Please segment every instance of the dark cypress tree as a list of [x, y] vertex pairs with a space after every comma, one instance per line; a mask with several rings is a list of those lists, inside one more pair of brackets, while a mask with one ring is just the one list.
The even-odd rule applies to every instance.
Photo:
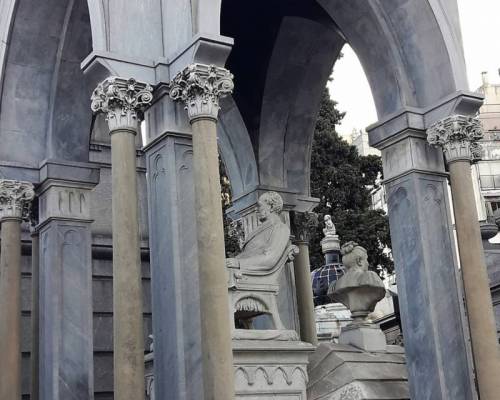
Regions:
[[311, 160], [311, 192], [312, 196], [319, 198], [320, 202], [314, 211], [319, 214], [320, 223], [311, 239], [310, 245], [311, 267], [315, 268], [321, 266], [325, 262], [321, 251], [320, 242], [322, 238], [323, 215], [330, 214], [340, 236], [342, 243], [353, 240], [367, 249], [370, 263], [373, 269], [383, 268], [389, 272], [393, 270], [392, 260], [382, 251], [385, 246], [390, 247], [390, 240], [388, 220], [383, 210], [370, 210], [371, 203], [370, 188], [374, 186], [378, 175], [382, 170], [381, 159], [377, 156], [360, 156], [356, 148], [348, 143], [339, 136], [335, 129], [345, 114], [336, 109], [336, 102], [331, 99], [327, 90], [325, 89], [315, 129]]

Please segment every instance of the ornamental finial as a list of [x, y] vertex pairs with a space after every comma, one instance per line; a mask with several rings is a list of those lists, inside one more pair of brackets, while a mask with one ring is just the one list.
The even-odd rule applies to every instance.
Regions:
[[91, 108], [94, 113], [100, 112], [105, 113], [111, 131], [118, 129], [127, 129], [137, 130], [139, 114], [144, 108], [150, 104], [153, 98], [151, 86], [143, 82], [139, 82], [132, 78], [128, 79], [114, 76], [106, 79], [98, 85], [92, 94], [91, 99]]
[[191, 122], [196, 119], [201, 118], [217, 119], [219, 108], [219, 99], [232, 93], [234, 87], [233, 80], [233, 75], [225, 68], [209, 65], [195, 63], [187, 66], [184, 70], [178, 73], [172, 81], [170, 85], [170, 97], [175, 101], [183, 101]]
[[459, 160], [466, 160], [475, 161], [481, 158], [482, 152], [481, 146], [478, 142], [483, 136], [481, 124], [478, 118], [460, 115], [453, 115], [437, 122], [427, 130], [427, 137], [429, 144], [436, 147], [438, 146], [442, 147], [447, 163]]
[[14, 218], [28, 220], [30, 216], [31, 203], [35, 196], [33, 184], [26, 182], [12, 180], [0, 179], [0, 220], [7, 218]]

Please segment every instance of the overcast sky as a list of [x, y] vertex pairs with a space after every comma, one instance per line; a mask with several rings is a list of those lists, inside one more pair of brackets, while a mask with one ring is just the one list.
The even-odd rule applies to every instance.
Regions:
[[[481, 71], [489, 71], [489, 79], [491, 83], [500, 83], [500, 79], [498, 71], [500, 67], [500, 0], [458, 0], [468, 77], [471, 90], [476, 90], [481, 84]], [[347, 112], [341, 125], [338, 130], [341, 135], [349, 135], [354, 128], [363, 129], [377, 120], [374, 104], [369, 86], [362, 68], [356, 56], [350, 47], [346, 45], [343, 50], [344, 57], [336, 63], [333, 74], [334, 79], [329, 85], [331, 95], [339, 104], [339, 110]]]

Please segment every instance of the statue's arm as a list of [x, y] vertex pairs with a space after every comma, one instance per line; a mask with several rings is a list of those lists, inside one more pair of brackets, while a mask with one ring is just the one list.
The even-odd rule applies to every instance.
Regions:
[[273, 234], [267, 243], [263, 243], [262, 252], [259, 254], [248, 258], [238, 257], [239, 263], [241, 269], [258, 270], [270, 270], [276, 266], [287, 246], [289, 241], [289, 229], [284, 225], [273, 232]]

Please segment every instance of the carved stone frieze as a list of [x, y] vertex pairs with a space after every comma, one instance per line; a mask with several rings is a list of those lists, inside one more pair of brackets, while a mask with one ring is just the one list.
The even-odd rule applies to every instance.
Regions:
[[171, 82], [169, 95], [175, 101], [181, 101], [185, 103], [185, 108], [188, 112], [188, 115], [191, 122], [199, 118], [205, 118], [217, 120], [219, 109], [219, 99], [232, 93], [234, 87], [233, 80], [233, 75], [226, 69], [212, 65], [208, 65], [196, 63], [187, 66], [183, 71], [179, 72]]
[[477, 118], [460, 115], [453, 115], [437, 122], [428, 129], [427, 134], [427, 139], [430, 145], [442, 147], [447, 163], [459, 160], [466, 160], [475, 161], [481, 158], [482, 150], [478, 142], [483, 136], [481, 124]]
[[0, 182], [0, 220], [7, 218], [17, 218], [27, 220], [30, 218], [31, 203], [35, 196], [34, 188], [32, 183], [13, 180], [2, 179]]
[[106, 118], [111, 132], [118, 129], [128, 129], [136, 131], [142, 110], [151, 103], [153, 97], [152, 93], [153, 89], [149, 84], [139, 82], [132, 78], [127, 79], [114, 76], [106, 79], [98, 85], [91, 95], [91, 108], [94, 113], [102, 112], [106, 114]]

